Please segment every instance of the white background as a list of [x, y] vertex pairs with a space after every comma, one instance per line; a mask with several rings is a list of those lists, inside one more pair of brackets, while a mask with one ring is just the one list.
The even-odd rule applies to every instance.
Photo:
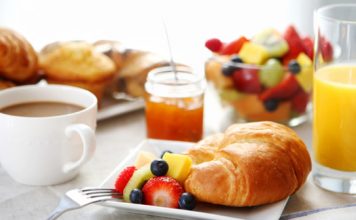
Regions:
[[[242, 35], [249, 37], [266, 27], [274, 27], [282, 32], [288, 24], [295, 24], [301, 35], [312, 34], [312, 11], [321, 5], [329, 3], [334, 0], [200, 0], [101, 0], [5, 0], [0, 0], [0, 26], [7, 26], [21, 33], [39, 50], [46, 44], [60, 40], [83, 40], [94, 41], [102, 39], [108, 39], [120, 41], [130, 47], [152, 50], [168, 57], [168, 51], [162, 23], [163, 18], [167, 26], [175, 60], [194, 66], [198, 71], [202, 71], [204, 60], [210, 55], [204, 46], [205, 39], [217, 37], [224, 41], [230, 41]], [[344, 0], [343, 2], [356, 2], [355, 0]]]

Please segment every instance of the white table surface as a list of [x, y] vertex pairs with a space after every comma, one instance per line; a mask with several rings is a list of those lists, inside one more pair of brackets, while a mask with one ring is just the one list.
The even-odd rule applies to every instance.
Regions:
[[[144, 110], [140, 110], [129, 113], [102, 121], [98, 123], [97, 132], [97, 149], [94, 158], [87, 164], [83, 168], [79, 176], [71, 181], [60, 185], [44, 187], [35, 187], [22, 185], [17, 183], [10, 178], [0, 166], [0, 219], [4, 220], [11, 219], [25, 219], [30, 220], [45, 219], [52, 210], [57, 206], [60, 196], [65, 192], [73, 188], [88, 186], [95, 186], [99, 185], [128, 153], [130, 149], [134, 147], [145, 138], [146, 133], [145, 129]], [[294, 195], [290, 199], [283, 213], [285, 215], [301, 211], [333, 207], [356, 202], [356, 197], [348, 195], [334, 193], [325, 191], [315, 186], [312, 182], [309, 175], [307, 183]], [[59, 219], [91, 219], [95, 220], [132, 219], [163, 219], [163, 218], [127, 213], [121, 210], [93, 205], [66, 213]], [[295, 129], [309, 147], [311, 145], [311, 123], [307, 122]], [[356, 210], [354, 208], [345, 215], [350, 218], [356, 216]], [[210, 117], [208, 113], [206, 116]]]

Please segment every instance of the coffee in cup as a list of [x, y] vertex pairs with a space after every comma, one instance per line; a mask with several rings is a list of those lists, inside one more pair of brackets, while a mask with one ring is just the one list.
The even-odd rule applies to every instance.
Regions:
[[93, 156], [95, 149], [95, 136], [97, 105], [97, 99], [93, 94], [83, 89], [69, 86], [51, 85], [40, 86], [36, 85], [31, 85], [27, 86], [21, 86], [0, 91], [0, 161], [4, 169], [12, 178], [21, 183], [32, 185], [49, 185], [58, 184], [69, 180], [75, 177], [79, 172], [80, 167], [85, 163]]

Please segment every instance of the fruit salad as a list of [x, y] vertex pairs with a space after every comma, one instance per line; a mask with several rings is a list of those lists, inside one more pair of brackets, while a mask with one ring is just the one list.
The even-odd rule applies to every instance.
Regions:
[[192, 161], [190, 157], [182, 154], [176, 154], [168, 151], [162, 153], [161, 158], [157, 158], [152, 153], [141, 151], [136, 159], [135, 164], [131, 166], [128, 166], [121, 171], [117, 178], [115, 185], [115, 190], [123, 194], [123, 201], [132, 203], [183, 209], [190, 210], [194, 209], [196, 202], [195, 198], [192, 194], [185, 192], [183, 184], [189, 173], [192, 165]]
[[[252, 121], [269, 120], [292, 125], [296, 125], [302, 122], [306, 119], [306, 113], [312, 87], [313, 71], [313, 40], [308, 36], [301, 36], [296, 30], [294, 26], [289, 26], [283, 33], [271, 28], [265, 30], [255, 35], [250, 39], [242, 36], [231, 42], [225, 43], [216, 38], [210, 39], [204, 44], [213, 54], [212, 58], [207, 61], [205, 66], [207, 79], [213, 83], [218, 92], [223, 103], [232, 106], [236, 111], [238, 119], [242, 121]], [[325, 40], [322, 44], [324, 45], [322, 55], [324, 60], [330, 61], [333, 51], [329, 43]]]

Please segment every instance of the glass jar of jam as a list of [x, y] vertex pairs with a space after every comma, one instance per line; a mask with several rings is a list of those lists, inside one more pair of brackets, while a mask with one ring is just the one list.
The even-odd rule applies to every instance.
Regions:
[[171, 66], [157, 68], [149, 72], [145, 86], [146, 94], [145, 103], [147, 134], [148, 138], [171, 140], [188, 141], [196, 142], [202, 138], [203, 132], [204, 93], [206, 83], [204, 77], [194, 74], [191, 69], [185, 66], [176, 66], [175, 72]]

